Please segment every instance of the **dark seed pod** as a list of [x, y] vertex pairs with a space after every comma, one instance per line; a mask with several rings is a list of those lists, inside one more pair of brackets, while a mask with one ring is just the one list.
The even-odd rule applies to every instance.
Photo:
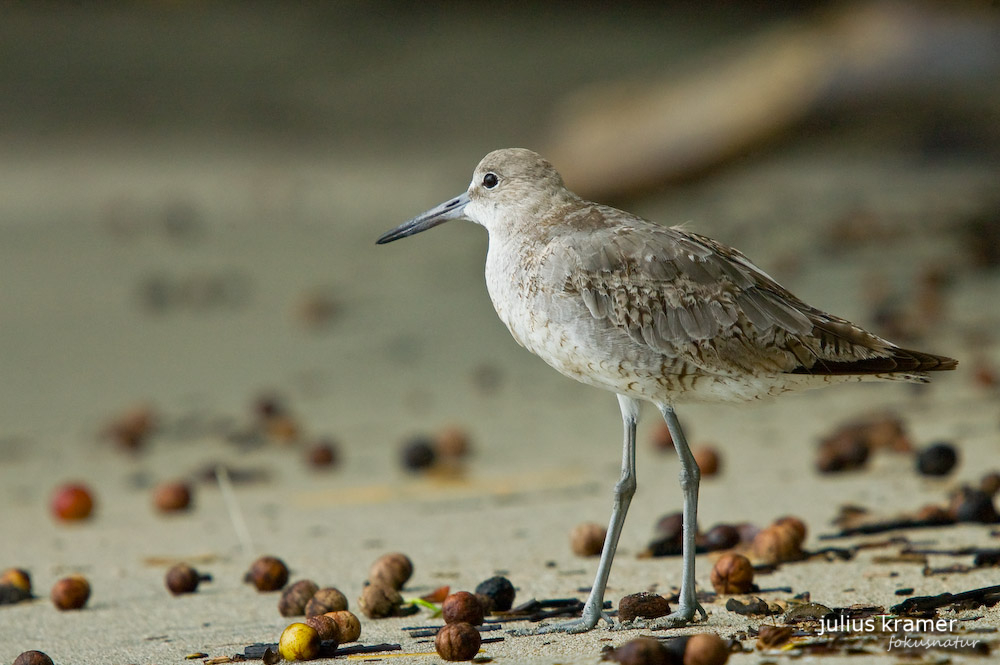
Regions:
[[318, 590], [318, 586], [310, 580], [299, 580], [284, 590], [279, 600], [278, 607], [280, 614], [285, 617], [300, 616], [305, 614], [306, 605]]
[[165, 577], [165, 585], [172, 594], [177, 595], [195, 592], [200, 582], [205, 581], [210, 581], [211, 577], [207, 575], [202, 575], [188, 564], [180, 563], [170, 568]]
[[669, 653], [660, 640], [649, 637], [640, 637], [631, 640], [605, 654], [604, 658], [625, 665], [682, 665], [680, 660]]
[[284, 562], [273, 556], [264, 556], [255, 560], [245, 578], [250, 582], [260, 591], [273, 591], [281, 589], [288, 581], [289, 572]]
[[161, 512], [167, 513], [183, 511], [190, 508], [192, 495], [191, 490], [187, 483], [180, 481], [163, 483], [155, 488], [153, 499], [155, 507]]
[[449, 624], [456, 623], [467, 623], [473, 625], [482, 625], [484, 618], [484, 611], [482, 605], [476, 595], [465, 591], [458, 591], [448, 596], [442, 604], [442, 613], [444, 621]]
[[362, 593], [358, 600], [358, 608], [369, 618], [374, 619], [394, 616], [402, 603], [402, 597], [396, 590], [381, 584], [369, 584], [362, 589]]
[[870, 448], [866, 440], [855, 432], [842, 432], [827, 440], [820, 445], [817, 459], [817, 468], [822, 473], [829, 473], [860, 469], [866, 464], [870, 452]]
[[740, 536], [740, 543], [746, 544], [750, 544], [759, 532], [760, 528], [755, 524], [747, 522], [743, 522], [734, 525]]
[[700, 544], [708, 551], [716, 551], [729, 549], [734, 547], [740, 543], [740, 534], [737, 528], [731, 525], [725, 524], [720, 524], [713, 527], [700, 537]]
[[619, 602], [618, 612], [620, 620], [624, 622], [639, 618], [651, 619], [665, 616], [671, 612], [667, 599], [659, 595], [646, 592], [640, 592], [625, 596]]
[[20, 587], [10, 583], [0, 583], [0, 605], [15, 604], [32, 598], [30, 591], [26, 591]]
[[752, 543], [752, 552], [754, 557], [762, 563], [771, 564], [795, 560], [802, 557], [802, 552], [797, 540], [796, 532], [791, 528], [784, 526], [772, 525], [758, 532]]
[[51, 591], [50, 597], [54, 605], [61, 610], [73, 610], [83, 608], [89, 598], [91, 591], [90, 583], [82, 575], [72, 575], [56, 582]]
[[677, 665], [683, 665], [685, 662], [685, 655], [687, 644], [691, 636], [687, 635], [683, 635], [661, 640], [661, 643], [665, 648], [671, 659], [670, 663], [677, 663]]
[[916, 462], [917, 469], [922, 475], [933, 476], [944, 476], [951, 472], [958, 460], [957, 450], [950, 444], [943, 442], [938, 442], [919, 452]]
[[651, 437], [651, 443], [653, 448], [657, 451], [663, 453], [671, 453], [675, 450], [669, 429], [665, 422], [662, 421], [657, 424]]
[[[321, 640], [325, 643], [333, 642], [335, 646], [340, 644], [340, 631], [339, 624], [332, 617], [325, 615], [318, 615], [307, 618], [305, 623], [314, 629], [318, 633]], [[325, 647], [330, 646], [326, 643]]]
[[655, 527], [655, 531], [657, 535], [665, 538], [681, 538], [683, 527], [683, 515], [680, 511], [663, 515], [658, 521]]
[[435, 647], [438, 654], [445, 661], [463, 661], [470, 660], [476, 656], [481, 645], [481, 637], [478, 630], [473, 626], [467, 623], [448, 623], [438, 631], [435, 640]]
[[348, 601], [342, 592], [335, 588], [324, 588], [318, 590], [308, 602], [305, 608], [305, 616], [310, 617], [332, 612], [340, 611], [348, 609]]
[[351, 611], [343, 610], [344, 611], [333, 612], [323, 615], [330, 617], [338, 624], [340, 637], [339, 640], [341, 644], [358, 640], [361, 633], [361, 625], [359, 619]]
[[799, 548], [805, 542], [807, 531], [807, 527], [803, 520], [794, 516], [786, 515], [775, 520], [774, 525], [790, 529], [794, 537], [794, 540]]
[[457, 458], [461, 458], [468, 455], [471, 447], [468, 434], [464, 430], [456, 426], [444, 429], [436, 435], [436, 451], [444, 457]]
[[946, 508], [933, 504], [926, 504], [918, 510], [915, 516], [916, 520], [929, 523], [946, 524], [953, 523], [955, 519]]
[[59, 487], [53, 496], [51, 504], [51, 510], [58, 519], [65, 521], [77, 521], [89, 518], [93, 512], [94, 503], [93, 496], [89, 488], [84, 485], [76, 483], [72, 483]]
[[596, 556], [601, 553], [606, 535], [606, 530], [603, 526], [593, 523], [583, 523], [576, 526], [571, 532], [570, 537], [572, 550], [576, 555], [584, 557]]
[[753, 568], [747, 557], [736, 553], [725, 553], [718, 559], [712, 569], [710, 577], [713, 588], [718, 594], [738, 594], [750, 592], [753, 587]]
[[991, 496], [982, 490], [965, 487], [953, 499], [950, 511], [956, 522], [992, 524], [1000, 521]]
[[423, 437], [419, 437], [411, 440], [404, 444], [401, 453], [401, 458], [404, 469], [411, 471], [422, 471], [434, 465], [436, 461], [437, 455], [433, 442]]
[[7, 568], [0, 576], [0, 585], [8, 585], [18, 588], [30, 597], [32, 588], [30, 574], [26, 570], [19, 568]]
[[22, 653], [13, 661], [13, 665], [53, 665], [52, 659], [46, 654], [42, 652], [34, 650], [30, 650]]
[[683, 661], [684, 665], [723, 665], [729, 658], [729, 649], [725, 641], [714, 633], [700, 633], [690, 636], [686, 646]]
[[979, 489], [992, 496], [996, 495], [1000, 490], [1000, 471], [993, 471], [984, 475], [981, 479]]
[[492, 597], [480, 593], [476, 593], [475, 596], [479, 601], [484, 613], [484, 617], [488, 617], [496, 610], [495, 603]]
[[475, 590], [476, 594], [481, 594], [490, 597], [493, 602], [493, 611], [506, 611], [512, 608], [516, 593], [515, 589], [511, 582], [506, 578], [502, 576], [494, 576], [480, 583]]
[[702, 477], [709, 478], [716, 475], [720, 472], [721, 464], [721, 457], [717, 450], [712, 446], [705, 445], [695, 448], [692, 453], [699, 468]]
[[793, 626], [780, 626], [762, 625], [759, 629], [756, 645], [757, 649], [761, 650], [777, 648], [788, 642], [794, 631]]
[[403, 553], [390, 553], [382, 556], [373, 563], [369, 571], [369, 581], [375, 584], [381, 584], [397, 590], [402, 588], [412, 575], [413, 571], [412, 561]]
[[334, 442], [325, 440], [321, 440], [313, 445], [307, 452], [307, 460], [309, 465], [316, 468], [332, 467], [337, 465], [340, 457], [339, 450]]

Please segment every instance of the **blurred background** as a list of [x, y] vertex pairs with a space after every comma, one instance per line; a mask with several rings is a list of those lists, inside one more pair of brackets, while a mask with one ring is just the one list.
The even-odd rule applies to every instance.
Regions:
[[[960, 359], [960, 367], [926, 386], [871, 384], [801, 394], [754, 410], [683, 404], [678, 411], [691, 444], [717, 449], [723, 469], [702, 486], [701, 523], [766, 523], [791, 510], [821, 534], [845, 501], [884, 514], [914, 510], [996, 466], [1000, 308], [1000, 8], [996, 2], [376, 2], [3, 2], [0, 11], [0, 565], [30, 568], [40, 597], [59, 576], [82, 571], [94, 582], [93, 610], [66, 624], [44, 600], [3, 610], [0, 661], [40, 645], [60, 662], [157, 662], [195, 651], [230, 654], [248, 642], [276, 640], [284, 623], [270, 599], [240, 582], [253, 554], [286, 556], [294, 574], [336, 584], [354, 599], [375, 555], [399, 549], [418, 562], [415, 585], [467, 588], [503, 569], [529, 597], [562, 597], [589, 583], [593, 565], [575, 559], [566, 543], [571, 522], [606, 520], [611, 487], [619, 472], [620, 416], [614, 397], [563, 377], [517, 345], [494, 313], [483, 280], [486, 233], [459, 221], [386, 247], [373, 244], [381, 233], [464, 190], [480, 157], [497, 147], [528, 147], [548, 157], [576, 192], [668, 225], [680, 224], [739, 249], [803, 300], [910, 346]], [[660, 515], [679, 509], [675, 460], [651, 410], [640, 424], [639, 487], [622, 539], [611, 595], [676, 583], [675, 565], [635, 558]], [[945, 482], [914, 473], [912, 460], [881, 451], [865, 473], [823, 475], [816, 444], [841, 425], [874, 411], [895, 413], [887, 422], [916, 448], [947, 440], [961, 453]], [[864, 559], [857, 573], [859, 598], [820, 562], [766, 582], [810, 591], [827, 604], [885, 604], [904, 579], [871, 578]], [[163, 570], [179, 558], [209, 567], [217, 585], [188, 604], [166, 597]], [[53, 499], [74, 479], [89, 486], [97, 503], [90, 526], [68, 526]], [[365, 622], [365, 640], [400, 641], [396, 623]], [[927, 577], [911, 565], [916, 593], [941, 593], [948, 576]], [[447, 447], [459, 461], [421, 474], [429, 452]], [[603, 632], [546, 647], [600, 650]], [[160, 490], [175, 480], [185, 501], [162, 506]], [[225, 476], [238, 490], [231, 501], [218, 491]]]
[[482, 281], [486, 233], [460, 222], [385, 248], [373, 245], [379, 233], [461, 191], [482, 154], [499, 147], [528, 146], [548, 156], [575, 190], [666, 224], [682, 224], [740, 248], [804, 299], [904, 341], [953, 355], [995, 354], [992, 339], [1000, 175], [1000, 10], [991, 2], [677, 2], [614, 6], [598, 3], [169, 2], [101, 3], [4, 3], [0, 13], [0, 432], [10, 461], [47, 449], [85, 458], [107, 418], [136, 405], [154, 405], [163, 423], [197, 438], [245, 412], [261, 394], [281, 395], [312, 432], [331, 433], [350, 447], [393, 446], [405, 433], [457, 420], [476, 431], [499, 462], [506, 442], [587, 436], [616, 465], [617, 409], [611, 397], [571, 383], [516, 347], [493, 312]]

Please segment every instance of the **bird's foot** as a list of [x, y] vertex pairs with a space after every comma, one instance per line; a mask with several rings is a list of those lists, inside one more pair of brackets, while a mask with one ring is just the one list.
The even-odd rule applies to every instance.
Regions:
[[700, 614], [702, 620], [707, 620], [707, 612], [698, 602], [691, 605], [681, 605], [674, 613], [654, 619], [638, 618], [617, 624], [613, 629], [617, 630], [640, 629], [655, 630], [661, 630], [685, 626], [693, 621], [695, 614]]
[[614, 624], [613, 620], [608, 614], [601, 612], [589, 617], [586, 611], [582, 617], [553, 623], [530, 628], [516, 629], [509, 631], [511, 634], [521, 636], [560, 633], [573, 634], [587, 632], [595, 628], [601, 619], [610, 625]]

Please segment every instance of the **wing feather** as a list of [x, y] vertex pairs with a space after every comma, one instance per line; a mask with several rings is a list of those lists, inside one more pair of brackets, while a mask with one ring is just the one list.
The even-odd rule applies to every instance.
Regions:
[[661, 353], [699, 365], [707, 358], [735, 370], [766, 366], [779, 371], [820, 374], [919, 371], [948, 368], [948, 359], [905, 351], [847, 321], [812, 308], [787, 291], [741, 253], [708, 238], [676, 228], [656, 225], [615, 209], [596, 205], [580, 216], [587, 226], [555, 237], [548, 244], [542, 262], [545, 277], [571, 295], [577, 293], [593, 318], [606, 319], [636, 342]]

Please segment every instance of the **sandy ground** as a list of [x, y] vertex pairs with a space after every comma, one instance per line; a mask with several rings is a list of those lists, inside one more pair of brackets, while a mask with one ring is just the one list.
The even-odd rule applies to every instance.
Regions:
[[[27, 119], [0, 137], [0, 349], [0, 565], [28, 568], [39, 599], [0, 609], [0, 663], [36, 647], [60, 663], [179, 663], [187, 654], [232, 655], [253, 642], [274, 642], [288, 621], [276, 612], [277, 595], [256, 593], [241, 578], [257, 554], [277, 554], [290, 565], [293, 579], [308, 577], [357, 598], [371, 561], [386, 551], [405, 551], [417, 568], [405, 592], [417, 595], [440, 585], [466, 590], [501, 570], [516, 584], [519, 599], [585, 596], [597, 561], [572, 555], [567, 532], [580, 521], [606, 522], [620, 457], [620, 421], [614, 397], [563, 378], [517, 346], [493, 313], [482, 279], [485, 232], [458, 222], [393, 246], [375, 248], [378, 233], [462, 190], [482, 152], [502, 144], [529, 144], [545, 134], [534, 120], [507, 120], [486, 137], [474, 122], [495, 100], [486, 98], [434, 121], [465, 117], [456, 139], [428, 152], [441, 127], [411, 138], [406, 110], [395, 110], [406, 139], [326, 150], [295, 141], [166, 136], [108, 129], [45, 140]], [[919, 277], [928, 267], [943, 266], [949, 276], [942, 314], [914, 344], [961, 359], [961, 367], [925, 388], [894, 384], [848, 386], [790, 397], [754, 408], [686, 406], [678, 410], [692, 442], [716, 444], [724, 456], [724, 471], [703, 483], [700, 523], [768, 521], [792, 512], [810, 525], [807, 549], [823, 547], [839, 505], [858, 504], [885, 516], [946, 500], [949, 491], [998, 467], [998, 394], [973, 380], [979, 362], [1000, 364], [995, 338], [1000, 272], [972, 266], [962, 224], [975, 215], [996, 215], [996, 144], [941, 154], [915, 150], [906, 135], [871, 140], [869, 125], [856, 117], [843, 125], [817, 129], [693, 184], [628, 202], [633, 211], [666, 224], [681, 223], [740, 248], [805, 301], [873, 327], [875, 292], [887, 289], [906, 309], [917, 301]], [[916, 596], [955, 592], [996, 583], [996, 568], [925, 576], [921, 563], [877, 563], [900, 545], [864, 550], [852, 561], [790, 563], [757, 580], [771, 601], [806, 592], [826, 606], [899, 603], [895, 590], [911, 586]], [[657, 415], [650, 409], [640, 427], [639, 484], [609, 586], [608, 600], [652, 587], [666, 594], [679, 582], [680, 559], [637, 559], [660, 515], [680, 509], [676, 461], [648, 445]], [[816, 441], [846, 419], [884, 410], [903, 417], [915, 446], [946, 439], [962, 450], [958, 470], [941, 481], [919, 477], [909, 457], [880, 453], [863, 472], [820, 477], [814, 467]], [[246, 425], [258, 394], [281, 394], [304, 431], [303, 441], [329, 435], [340, 443], [344, 461], [330, 472], [308, 470], [299, 445], [240, 448], [219, 434], [226, 424]], [[267, 470], [268, 480], [235, 488], [253, 543], [249, 552], [240, 543], [217, 486], [199, 482], [192, 512], [166, 518], [152, 510], [150, 488], [162, 480], [194, 477], [206, 464]], [[505, 663], [596, 663], [602, 646], [619, 644], [639, 633], [598, 631], [576, 636], [513, 637], [485, 645], [481, 655]], [[469, 432], [475, 449], [462, 475], [449, 478], [413, 476], [399, 468], [399, 447], [407, 437], [455, 424]], [[109, 418], [143, 402], [153, 406], [163, 425], [140, 454], [126, 455], [98, 435]], [[436, 623], [426, 615], [363, 622], [363, 643], [398, 642], [404, 655], [371, 656], [393, 662], [436, 662], [431, 643], [410, 638], [400, 627]], [[92, 521], [70, 527], [52, 520], [47, 505], [56, 485], [76, 478], [94, 487], [99, 505]], [[927, 548], [997, 547], [995, 526], [962, 525], [904, 533]], [[53, 582], [74, 571], [90, 578], [94, 594], [83, 612], [58, 612], [46, 598]], [[173, 560], [188, 560], [215, 579], [192, 596], [172, 598], [162, 586], [165, 568]], [[729, 613], [722, 600], [707, 604], [709, 622], [679, 632], [713, 631], [729, 639], [766, 622]], [[996, 647], [997, 610], [980, 608], [951, 615]], [[336, 313], [320, 327], [308, 325], [300, 311], [312, 293], [331, 298]], [[852, 244], [830, 240], [837, 223], [858, 218], [877, 231]], [[730, 662], [773, 662], [790, 656], [752, 652], [752, 638]], [[920, 660], [974, 661], [974, 656], [931, 650]], [[645, 45], [657, 36], [638, 19], [615, 30], [636, 30]], [[970, 563], [971, 557], [934, 555], [930, 567]], [[700, 555], [697, 582], [706, 590], [711, 559]], [[430, 55], [413, 70], [430, 82], [435, 61]], [[564, 41], [584, 35], [592, 19], [580, 18]], [[894, 111], [871, 120], [879, 128], [895, 120]], [[882, 536], [831, 541], [847, 547]], [[531, 58], [524, 54], [516, 72], [531, 72]], [[569, 56], [552, 68], [571, 70]], [[333, 117], [358, 121], [335, 107]], [[858, 662], [843, 654], [822, 660]]]

